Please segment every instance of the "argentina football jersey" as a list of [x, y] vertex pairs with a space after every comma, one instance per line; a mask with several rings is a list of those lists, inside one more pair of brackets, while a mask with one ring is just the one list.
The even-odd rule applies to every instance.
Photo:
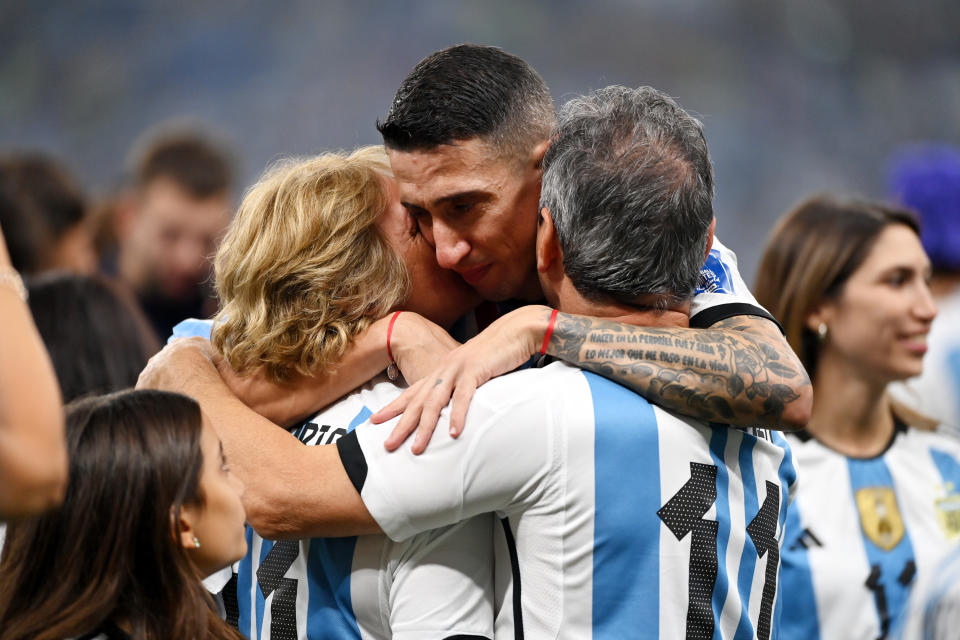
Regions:
[[790, 516], [783, 552], [782, 585], [790, 600], [784, 604], [781, 637], [787, 640], [813, 640], [835, 638], [871, 640], [894, 637], [914, 585], [939, 571], [938, 560], [960, 541], [960, 442], [942, 434], [910, 428], [898, 420], [892, 441], [881, 455], [865, 459], [846, 457], [808, 436], [788, 435], [802, 475], [800, 489]]
[[454, 441], [445, 430], [446, 410], [428, 452], [417, 458], [404, 448], [388, 455], [383, 448], [384, 433], [366, 423], [338, 442], [342, 462], [370, 512], [387, 534], [397, 539], [492, 510], [501, 521], [505, 540], [497, 565], [509, 567], [510, 588], [498, 593], [497, 637], [558, 638], [773, 638], [780, 609], [779, 558], [787, 508], [796, 477], [789, 448], [780, 434], [701, 423], [670, 414], [616, 383], [559, 362], [541, 369], [525, 370], [493, 380], [477, 390], [462, 434]]

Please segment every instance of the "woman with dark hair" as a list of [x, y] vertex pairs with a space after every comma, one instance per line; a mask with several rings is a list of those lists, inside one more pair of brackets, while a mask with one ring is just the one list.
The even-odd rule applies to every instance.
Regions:
[[88, 276], [59, 272], [28, 279], [28, 303], [38, 329], [53, 362], [65, 404], [83, 395], [107, 393], [133, 387], [150, 356], [158, 350], [158, 346], [147, 321], [131, 295], [110, 281], [100, 276]]
[[834, 638], [886, 638], [900, 621], [910, 590], [917, 577], [935, 571], [937, 559], [960, 538], [960, 442], [936, 432], [889, 400], [887, 384], [919, 374], [936, 308], [929, 289], [930, 263], [919, 241], [917, 222], [909, 212], [869, 203], [845, 203], [815, 197], [785, 216], [773, 231], [759, 265], [756, 298], [782, 322], [789, 341], [811, 376], [814, 392], [813, 414], [804, 432], [788, 435], [800, 472], [800, 490], [790, 510], [783, 546], [780, 588], [785, 594], [780, 637], [785, 639]]
[[246, 551], [241, 483], [228, 470], [218, 438], [192, 399], [175, 393], [140, 390], [81, 400], [68, 407], [66, 420], [70, 465], [68, 490], [63, 504], [56, 512], [10, 523], [0, 565], [0, 640], [85, 638], [155, 640], [175, 638], [240, 638], [239, 634], [220, 620], [200, 579], [238, 560]]

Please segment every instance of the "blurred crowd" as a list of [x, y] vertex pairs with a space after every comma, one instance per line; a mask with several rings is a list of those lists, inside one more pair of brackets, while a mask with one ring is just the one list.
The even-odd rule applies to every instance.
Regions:
[[[244, 563], [254, 547], [261, 572], [271, 570], [266, 550], [275, 538], [311, 539], [317, 530], [273, 510], [301, 508], [295, 496], [261, 495], [267, 475], [293, 474], [294, 456], [269, 466], [269, 445], [233, 439], [221, 422], [247, 420], [239, 410], [209, 398], [178, 355], [183, 381], [149, 385], [186, 392], [133, 389], [149, 361], [172, 336], [199, 335], [211, 340], [206, 357], [247, 405], [308, 443], [305, 426], [330, 426], [308, 416], [390, 367], [409, 361], [419, 342], [402, 338], [403, 311], [429, 319], [421, 334], [439, 331], [445, 344], [473, 336], [510, 308], [490, 309], [491, 302], [550, 300], [548, 291], [532, 296], [484, 290], [487, 271], [461, 270], [444, 255], [442, 234], [469, 223], [439, 216], [398, 196], [391, 177], [421, 166], [398, 164], [398, 157], [423, 152], [391, 141], [384, 125], [387, 154], [381, 148], [276, 165], [253, 185], [238, 185], [230, 146], [204, 130], [160, 126], [132, 144], [122, 184], [111, 193], [90, 193], [58, 158], [36, 151], [0, 150], [0, 520], [13, 523], [0, 558], [0, 640], [34, 637], [154, 638], [160, 628], [172, 637], [238, 637], [249, 629], [223, 584], [244, 585]], [[889, 191], [863, 202], [840, 195], [814, 197], [784, 214], [771, 236], [759, 268], [756, 299], [778, 325], [812, 383], [813, 408], [788, 440], [801, 473], [797, 498], [779, 533], [781, 576], [776, 614], [786, 637], [845, 637], [829, 608], [851, 616], [861, 600], [845, 598], [845, 572], [860, 571], [832, 556], [817, 560], [808, 552], [827, 536], [865, 536], [872, 541], [857, 588], [877, 607], [879, 637], [922, 632], [958, 637], [937, 613], [960, 625], [955, 547], [960, 538], [960, 488], [944, 480], [960, 469], [960, 456], [933, 454], [944, 490], [937, 495], [886, 479], [860, 481], [858, 464], [903, 465], [918, 476], [927, 450], [960, 450], [960, 150], [944, 145], [918, 145], [876, 165], [888, 174]], [[913, 545], [940, 549], [947, 569], [914, 579], [918, 563], [897, 555], [899, 587], [880, 578], [893, 564], [882, 551], [899, 548], [908, 511], [928, 502], [936, 505], [943, 541], [930, 542], [916, 531]], [[745, 394], [725, 412], [705, 399], [689, 416], [736, 425], [776, 413], [776, 385], [754, 371], [753, 390], [761, 410], [744, 409]], [[808, 486], [828, 495], [846, 470], [848, 465], [861, 510], [827, 506]], [[350, 369], [358, 380], [331, 381], [323, 403], [305, 399], [306, 380]], [[537, 270], [549, 271], [541, 255], [545, 220], [528, 229], [537, 239]], [[533, 346], [547, 354], [555, 316]], [[376, 354], [355, 365], [373, 329]], [[265, 602], [269, 580], [247, 567]], [[138, 573], [154, 583], [130, 587], [131, 557]], [[789, 361], [782, 359], [767, 370], [789, 378]], [[256, 394], [285, 388], [283, 405]], [[690, 331], [718, 331], [732, 316]], [[429, 408], [431, 386], [412, 386]], [[183, 327], [182, 320], [214, 318], [218, 323]], [[709, 293], [733, 288], [720, 274]], [[237, 474], [221, 472], [237, 450]], [[413, 237], [430, 239], [428, 244], [396, 248]], [[559, 311], [591, 316], [587, 304]], [[290, 638], [276, 626], [260, 637]], [[780, 399], [788, 405], [799, 396], [788, 388]], [[712, 253], [707, 258], [727, 266], [726, 253]], [[777, 361], [762, 341], [756, 352]], [[510, 245], [513, 228], [496, 240]], [[37, 620], [51, 623], [41, 637]], [[823, 626], [810, 632], [810, 615]], [[723, 237], [735, 253], [738, 239]], [[244, 376], [259, 367], [260, 379]]]

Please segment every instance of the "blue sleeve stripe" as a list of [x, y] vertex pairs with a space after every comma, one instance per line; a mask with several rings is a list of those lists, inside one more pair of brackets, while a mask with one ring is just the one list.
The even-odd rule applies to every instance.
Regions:
[[349, 432], [354, 431], [356, 427], [364, 422], [372, 415], [372, 411], [367, 407], [363, 406], [359, 413], [350, 421], [347, 431]]
[[595, 427], [595, 497], [593, 575], [593, 637], [627, 637], [641, 629], [652, 637], [659, 637], [659, 541], [660, 521], [656, 513], [661, 505], [658, 430], [654, 409], [645, 399], [614, 383], [590, 373], [583, 373], [589, 384], [593, 403]]

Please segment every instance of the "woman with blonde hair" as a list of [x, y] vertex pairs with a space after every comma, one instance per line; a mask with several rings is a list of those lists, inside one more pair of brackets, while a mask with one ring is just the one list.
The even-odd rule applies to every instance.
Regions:
[[804, 432], [788, 435], [800, 472], [800, 491], [790, 510], [783, 548], [780, 589], [790, 597], [784, 599], [781, 639], [833, 638], [885, 638], [897, 627], [915, 577], [935, 570], [936, 559], [960, 538], [960, 492], [960, 442], [930, 430], [893, 404], [885, 391], [888, 383], [920, 374], [928, 331], [937, 311], [928, 287], [930, 263], [921, 246], [915, 219], [909, 212], [869, 203], [841, 202], [821, 197], [806, 201], [783, 218], [772, 233], [760, 263], [756, 298], [781, 321], [790, 343], [811, 375], [814, 392], [813, 414]]
[[[441, 354], [457, 344], [441, 330], [477, 303], [476, 295], [454, 272], [442, 269], [400, 201], [382, 148], [368, 147], [347, 155], [335, 153], [277, 163], [248, 191], [214, 261], [221, 308], [212, 323], [212, 343], [238, 380], [256, 370], [277, 389], [291, 389], [275, 403], [299, 402], [302, 380], [317, 379], [330, 386], [358, 377], [360, 368], [338, 376], [349, 348], [369, 335], [380, 318], [389, 317], [385, 341], [395, 353], [397, 328], [426, 327], [433, 354]], [[368, 381], [287, 432], [268, 424], [221, 390], [219, 396], [191, 388], [213, 418], [241, 477], [245, 480], [250, 552], [238, 565], [236, 584], [235, 616], [232, 620], [249, 637], [337, 638], [491, 637], [493, 630], [492, 518], [484, 516], [395, 543], [382, 535], [329, 539], [313, 538], [312, 522], [328, 509], [313, 491], [323, 487], [323, 469], [312, 455], [313, 445], [333, 443], [368, 416], [397, 397], [403, 388], [383, 374], [384, 362]], [[194, 322], [174, 330], [178, 334], [210, 332], [210, 324]]]

